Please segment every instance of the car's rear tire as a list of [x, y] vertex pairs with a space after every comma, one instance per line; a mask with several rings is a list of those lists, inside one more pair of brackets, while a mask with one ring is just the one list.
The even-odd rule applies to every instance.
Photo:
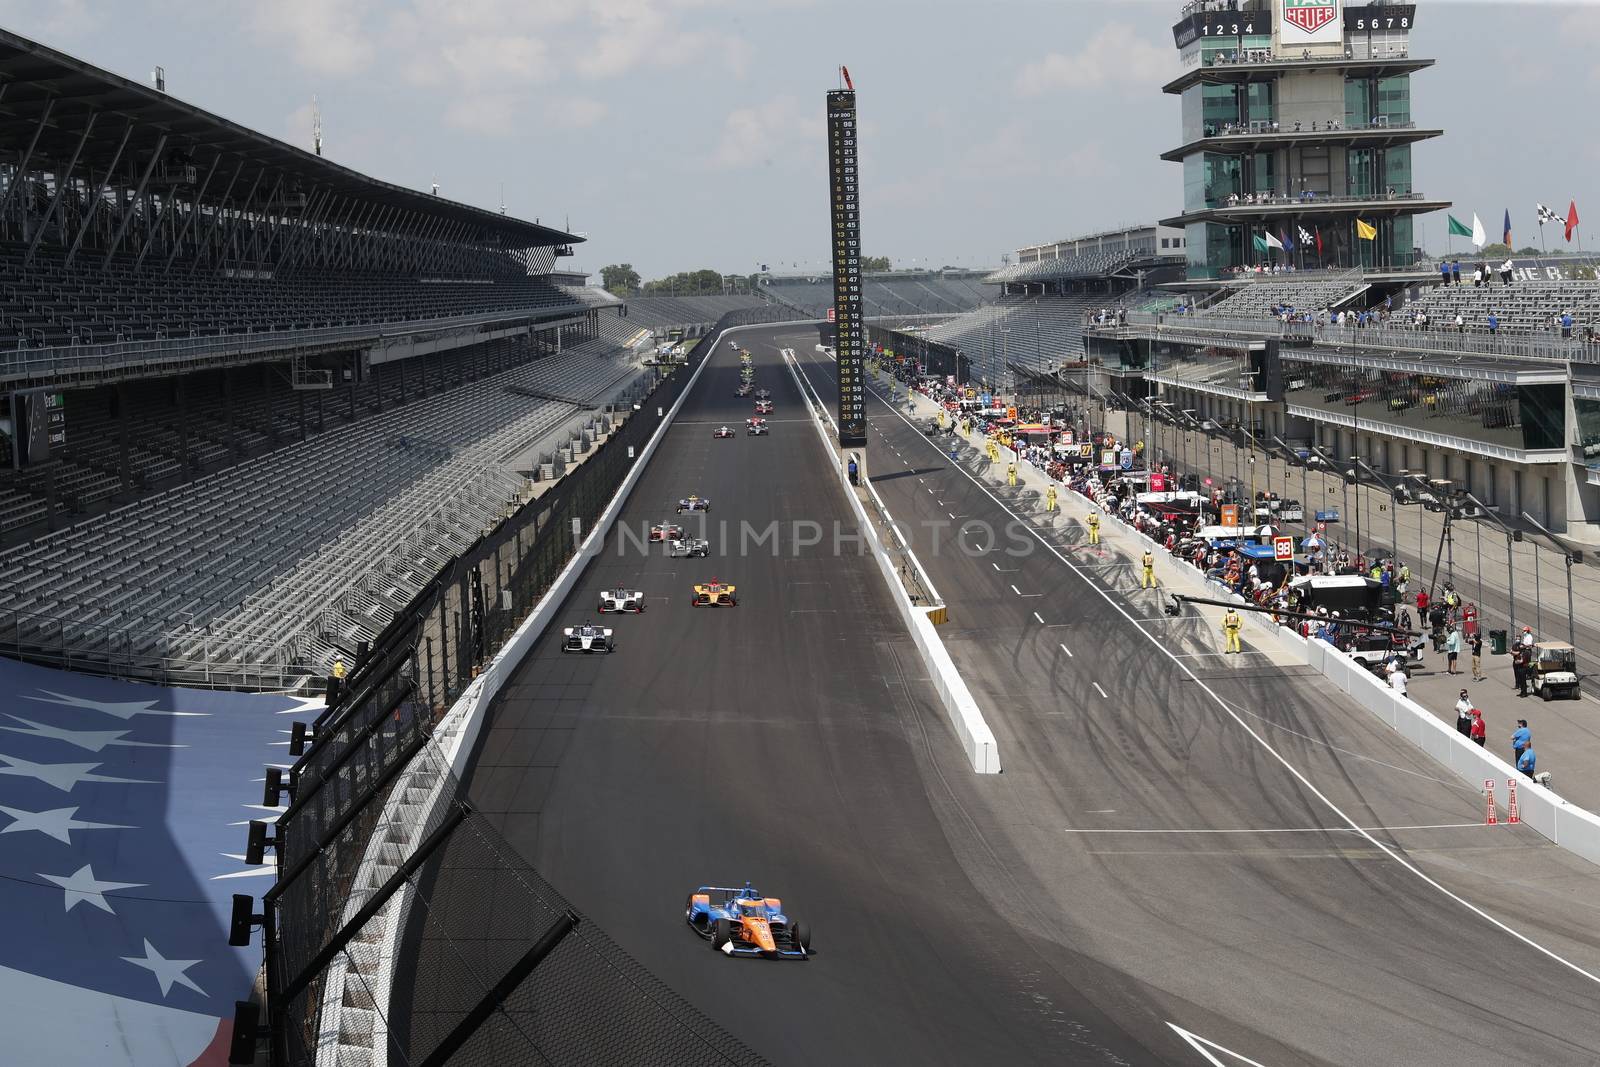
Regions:
[[1548, 702], [1552, 700], [1552, 692], [1548, 684], [1540, 687], [1540, 695], [1543, 701]]
[[731, 924], [728, 918], [718, 918], [713, 925], [711, 941], [713, 949], [718, 950], [731, 941]]
[[809, 928], [805, 923], [797, 921], [791, 921], [791, 935], [793, 943], [804, 952], [810, 953], [811, 941]]

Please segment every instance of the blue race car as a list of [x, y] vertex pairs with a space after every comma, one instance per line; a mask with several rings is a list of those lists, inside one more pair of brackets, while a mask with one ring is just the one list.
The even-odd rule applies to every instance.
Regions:
[[711, 942], [712, 947], [730, 956], [757, 956], [773, 959], [781, 958], [804, 959], [810, 954], [810, 934], [805, 924], [791, 919], [783, 913], [781, 899], [762, 896], [748, 883], [742, 888], [702, 886], [689, 895], [686, 905], [686, 921], [699, 936]]

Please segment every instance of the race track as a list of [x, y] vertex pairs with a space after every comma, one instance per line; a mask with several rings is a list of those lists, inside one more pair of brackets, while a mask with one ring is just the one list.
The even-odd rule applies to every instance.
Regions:
[[[590, 617], [599, 588], [625, 583], [650, 596], [646, 614], [616, 618], [617, 652], [610, 657], [569, 657], [547, 636], [490, 710], [467, 791], [525, 857], [659, 978], [776, 1063], [1207, 1063], [1176, 1026], [1214, 1043], [1211, 1063], [1299, 1064], [1600, 1062], [1600, 984], [1563, 962], [1600, 974], [1597, 873], [1526, 830], [1482, 828], [1478, 797], [1301, 672], [1281, 672], [1259, 655], [1224, 661], [1199, 623], [1165, 621], [1124, 557], [1086, 555], [1073, 534], [1048, 536], [1076, 569], [1038, 543], [1026, 556], [953, 550], [950, 527], [975, 517], [1002, 529], [1026, 502], [983, 490], [891, 409], [873, 400], [868, 468], [951, 608], [942, 633], [999, 739], [1004, 775], [971, 774], [873, 562], [831, 536], [855, 527], [779, 353], [789, 348], [826, 397], [834, 384], [812, 328], [785, 326], [740, 334], [777, 403], [769, 438], [746, 437], [734, 352], [721, 347], [628, 502], [620, 523], [638, 535], [689, 492], [709, 497], [710, 560], [676, 560], [617, 536], [588, 569], [563, 614], [566, 625]], [[683, 896], [698, 883], [749, 879], [811, 925], [818, 953], [805, 964], [724, 959], [682, 925]], [[738, 608], [690, 608], [689, 585], [712, 575], [739, 585]], [[1453, 892], [1561, 958], [1552, 958], [1449, 895]], [[722, 422], [741, 430], [736, 440], [712, 440]]]

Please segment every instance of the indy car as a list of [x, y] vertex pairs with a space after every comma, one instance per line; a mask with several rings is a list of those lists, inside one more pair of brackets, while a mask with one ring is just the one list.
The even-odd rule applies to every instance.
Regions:
[[619, 586], [608, 590], [602, 590], [599, 594], [598, 612], [603, 613], [642, 613], [645, 608], [644, 593]]
[[717, 428], [713, 433], [713, 438], [718, 439], [731, 438], [735, 436], [734, 430], [725, 425]]
[[683, 535], [683, 528], [677, 524], [667, 523], [660, 523], [652, 526], [649, 533], [649, 542], [666, 542], [681, 539]]
[[600, 653], [609, 653], [614, 651], [613, 632], [610, 628], [599, 627], [589, 623], [585, 623], [579, 626], [564, 629], [563, 652]]
[[769, 428], [765, 421], [761, 419], [752, 419], [748, 427], [747, 434], [753, 436], [759, 436], [768, 435], [770, 432]]
[[748, 397], [752, 391], [751, 385], [747, 382], [740, 385], [736, 392], [736, 396], [740, 398]]
[[739, 352], [739, 356], [741, 363], [747, 365], [753, 362], [752, 354], [748, 350], [740, 349]]
[[[678, 501], [677, 512], [709, 511], [711, 506], [709, 499], [701, 498], [696, 495], [691, 495]], [[733, 431], [729, 428], [726, 435], [733, 436]]]
[[689, 538], [691, 539], [674, 539], [669, 546], [669, 557], [698, 558], [708, 557], [709, 552], [709, 542], [704, 539]]
[[710, 942], [713, 948], [729, 956], [756, 956], [771, 959], [805, 959], [810, 953], [810, 934], [806, 925], [785, 915], [780, 898], [763, 897], [748, 883], [742, 888], [702, 886], [689, 895], [686, 905], [686, 922], [697, 935]]
[[763, 389], [756, 391], [754, 394], [757, 400], [769, 400], [772, 395], [769, 390]]
[[773, 413], [774, 407], [773, 403], [769, 400], [761, 400], [756, 403], [755, 408], [756, 413], [764, 415]]
[[714, 577], [708, 582], [694, 584], [693, 589], [692, 606], [737, 606], [736, 586], [722, 582]]

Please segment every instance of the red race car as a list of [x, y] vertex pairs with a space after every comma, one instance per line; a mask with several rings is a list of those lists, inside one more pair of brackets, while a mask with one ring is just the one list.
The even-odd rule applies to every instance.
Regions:
[[683, 532], [682, 527], [675, 524], [661, 523], [652, 526], [649, 533], [649, 542], [663, 542], [683, 539]]
[[755, 408], [756, 413], [764, 415], [773, 413], [774, 407], [773, 403], [769, 400], [761, 400], [756, 403]]
[[719, 439], [736, 437], [734, 431], [729, 427], [724, 425], [717, 428], [713, 433], [714, 438]]

